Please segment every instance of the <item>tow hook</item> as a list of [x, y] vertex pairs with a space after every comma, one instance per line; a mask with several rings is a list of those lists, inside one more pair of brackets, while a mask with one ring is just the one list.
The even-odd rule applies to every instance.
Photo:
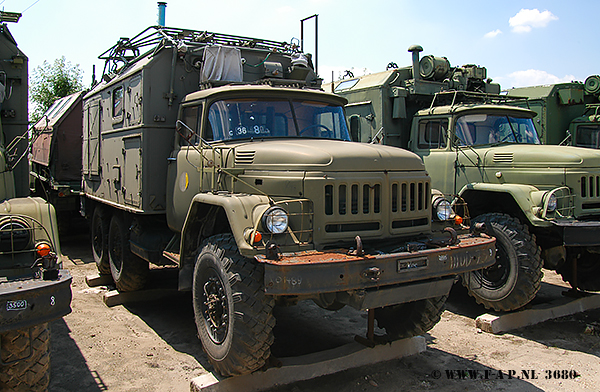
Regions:
[[481, 233], [486, 233], [487, 231], [486, 225], [485, 222], [477, 222], [479, 223], [474, 223], [476, 224], [472, 226], [472, 234], [475, 236], [480, 236]]
[[368, 279], [374, 282], [378, 281], [382, 272], [382, 270], [377, 267], [369, 267], [371, 268], [367, 268], [361, 272], [361, 276], [366, 279]]
[[359, 257], [364, 255], [364, 252], [361, 238], [357, 235], [355, 238], [356, 242], [356, 249], [354, 250], [349, 250], [348, 255], [359, 256]]

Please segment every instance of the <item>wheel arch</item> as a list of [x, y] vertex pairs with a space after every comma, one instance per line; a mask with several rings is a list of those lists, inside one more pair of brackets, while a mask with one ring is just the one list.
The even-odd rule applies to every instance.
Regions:
[[192, 200], [181, 232], [179, 290], [190, 290], [192, 286], [193, 271], [198, 248], [203, 239], [217, 234], [232, 233], [239, 250], [242, 255], [250, 256], [254, 251], [251, 245], [247, 243], [244, 237], [244, 230], [255, 225], [257, 213], [259, 216], [270, 205], [268, 197], [259, 195], [237, 194], [198, 194]]
[[530, 193], [539, 190], [533, 186], [516, 184], [501, 184], [497, 185], [491, 184], [469, 184], [462, 189], [459, 194], [467, 203], [471, 219], [484, 213], [492, 213], [490, 212], [504, 213], [518, 218], [520, 222], [531, 227], [535, 226], [534, 222], [539, 219], [532, 213], [533, 204], [530, 197]]

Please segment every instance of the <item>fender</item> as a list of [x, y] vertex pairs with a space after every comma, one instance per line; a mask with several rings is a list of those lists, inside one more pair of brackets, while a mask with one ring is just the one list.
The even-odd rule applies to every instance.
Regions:
[[[261, 195], [218, 193], [201, 193], [194, 196], [189, 207], [182, 231], [181, 249], [182, 255], [186, 255], [190, 250], [195, 251], [195, 246], [191, 246], [190, 241], [195, 245], [199, 234], [198, 230], [201, 226], [197, 225], [207, 218], [206, 213], [209, 207], [217, 207], [222, 208], [226, 215], [229, 227], [235, 239], [241, 254], [245, 256], [253, 256], [255, 252], [251, 245], [247, 243], [244, 237], [244, 230], [254, 226], [257, 220], [270, 205], [270, 200], [267, 196]], [[208, 236], [216, 233], [204, 233]]]
[[58, 227], [55, 210], [54, 206], [45, 200], [39, 197], [20, 197], [6, 200], [0, 204], [0, 214], [10, 214], [26, 216], [31, 218], [38, 222], [46, 230], [36, 229], [36, 235], [47, 239], [52, 245], [54, 250], [58, 257], [58, 264], [62, 265], [61, 261], [62, 259], [58, 231]]
[[534, 192], [540, 192], [540, 190], [534, 186], [522, 184], [501, 184], [479, 183], [472, 183], [466, 185], [460, 190], [459, 195], [466, 199], [470, 199], [467, 195], [471, 192], [486, 193], [507, 194], [516, 204], [522, 213], [531, 225], [539, 227], [542, 226], [551, 226], [550, 220], [541, 219], [534, 214], [534, 209], [540, 207], [539, 202], [534, 196]]

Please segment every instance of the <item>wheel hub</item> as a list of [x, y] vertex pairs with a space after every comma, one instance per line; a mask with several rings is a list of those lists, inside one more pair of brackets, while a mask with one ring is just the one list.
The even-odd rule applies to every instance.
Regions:
[[227, 298], [224, 288], [220, 279], [216, 276], [210, 276], [207, 280], [203, 288], [203, 315], [207, 325], [209, 334], [212, 340], [216, 343], [222, 343], [227, 335], [228, 323], [228, 316], [229, 312]]
[[476, 273], [480, 274], [482, 286], [488, 289], [497, 289], [502, 287], [506, 282], [510, 274], [510, 263], [508, 260], [508, 255], [503, 247], [499, 246], [497, 249], [496, 262], [492, 265]]

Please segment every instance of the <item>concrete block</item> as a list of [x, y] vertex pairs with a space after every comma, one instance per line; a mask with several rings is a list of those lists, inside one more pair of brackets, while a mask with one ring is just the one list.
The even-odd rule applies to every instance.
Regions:
[[113, 282], [112, 276], [108, 275], [102, 275], [97, 274], [93, 275], [90, 275], [86, 276], [85, 280], [88, 287], [93, 287], [110, 285], [114, 283]]
[[354, 342], [332, 349], [300, 356], [280, 359], [283, 366], [276, 368], [270, 368], [265, 371], [258, 371], [249, 375], [225, 378], [209, 373], [192, 379], [190, 388], [192, 392], [254, 392], [261, 391], [278, 386], [335, 373], [349, 369], [417, 354], [426, 351], [426, 343], [425, 338], [418, 336], [412, 338], [395, 341], [390, 344], [380, 345], [370, 348]]
[[515, 312], [503, 314], [485, 314], [476, 318], [476, 327], [486, 332], [496, 334], [540, 323], [548, 320], [566, 316], [592, 309], [600, 308], [600, 295], [596, 294], [590, 294], [584, 297], [575, 299], [563, 298], [541, 305]]
[[173, 295], [177, 295], [179, 292], [175, 289], [151, 289], [147, 290], [143, 290], [131, 292], [120, 292], [116, 290], [112, 290], [105, 293], [103, 297], [103, 301], [106, 306], [110, 307], [118, 305], [137, 302], [150, 301]]

